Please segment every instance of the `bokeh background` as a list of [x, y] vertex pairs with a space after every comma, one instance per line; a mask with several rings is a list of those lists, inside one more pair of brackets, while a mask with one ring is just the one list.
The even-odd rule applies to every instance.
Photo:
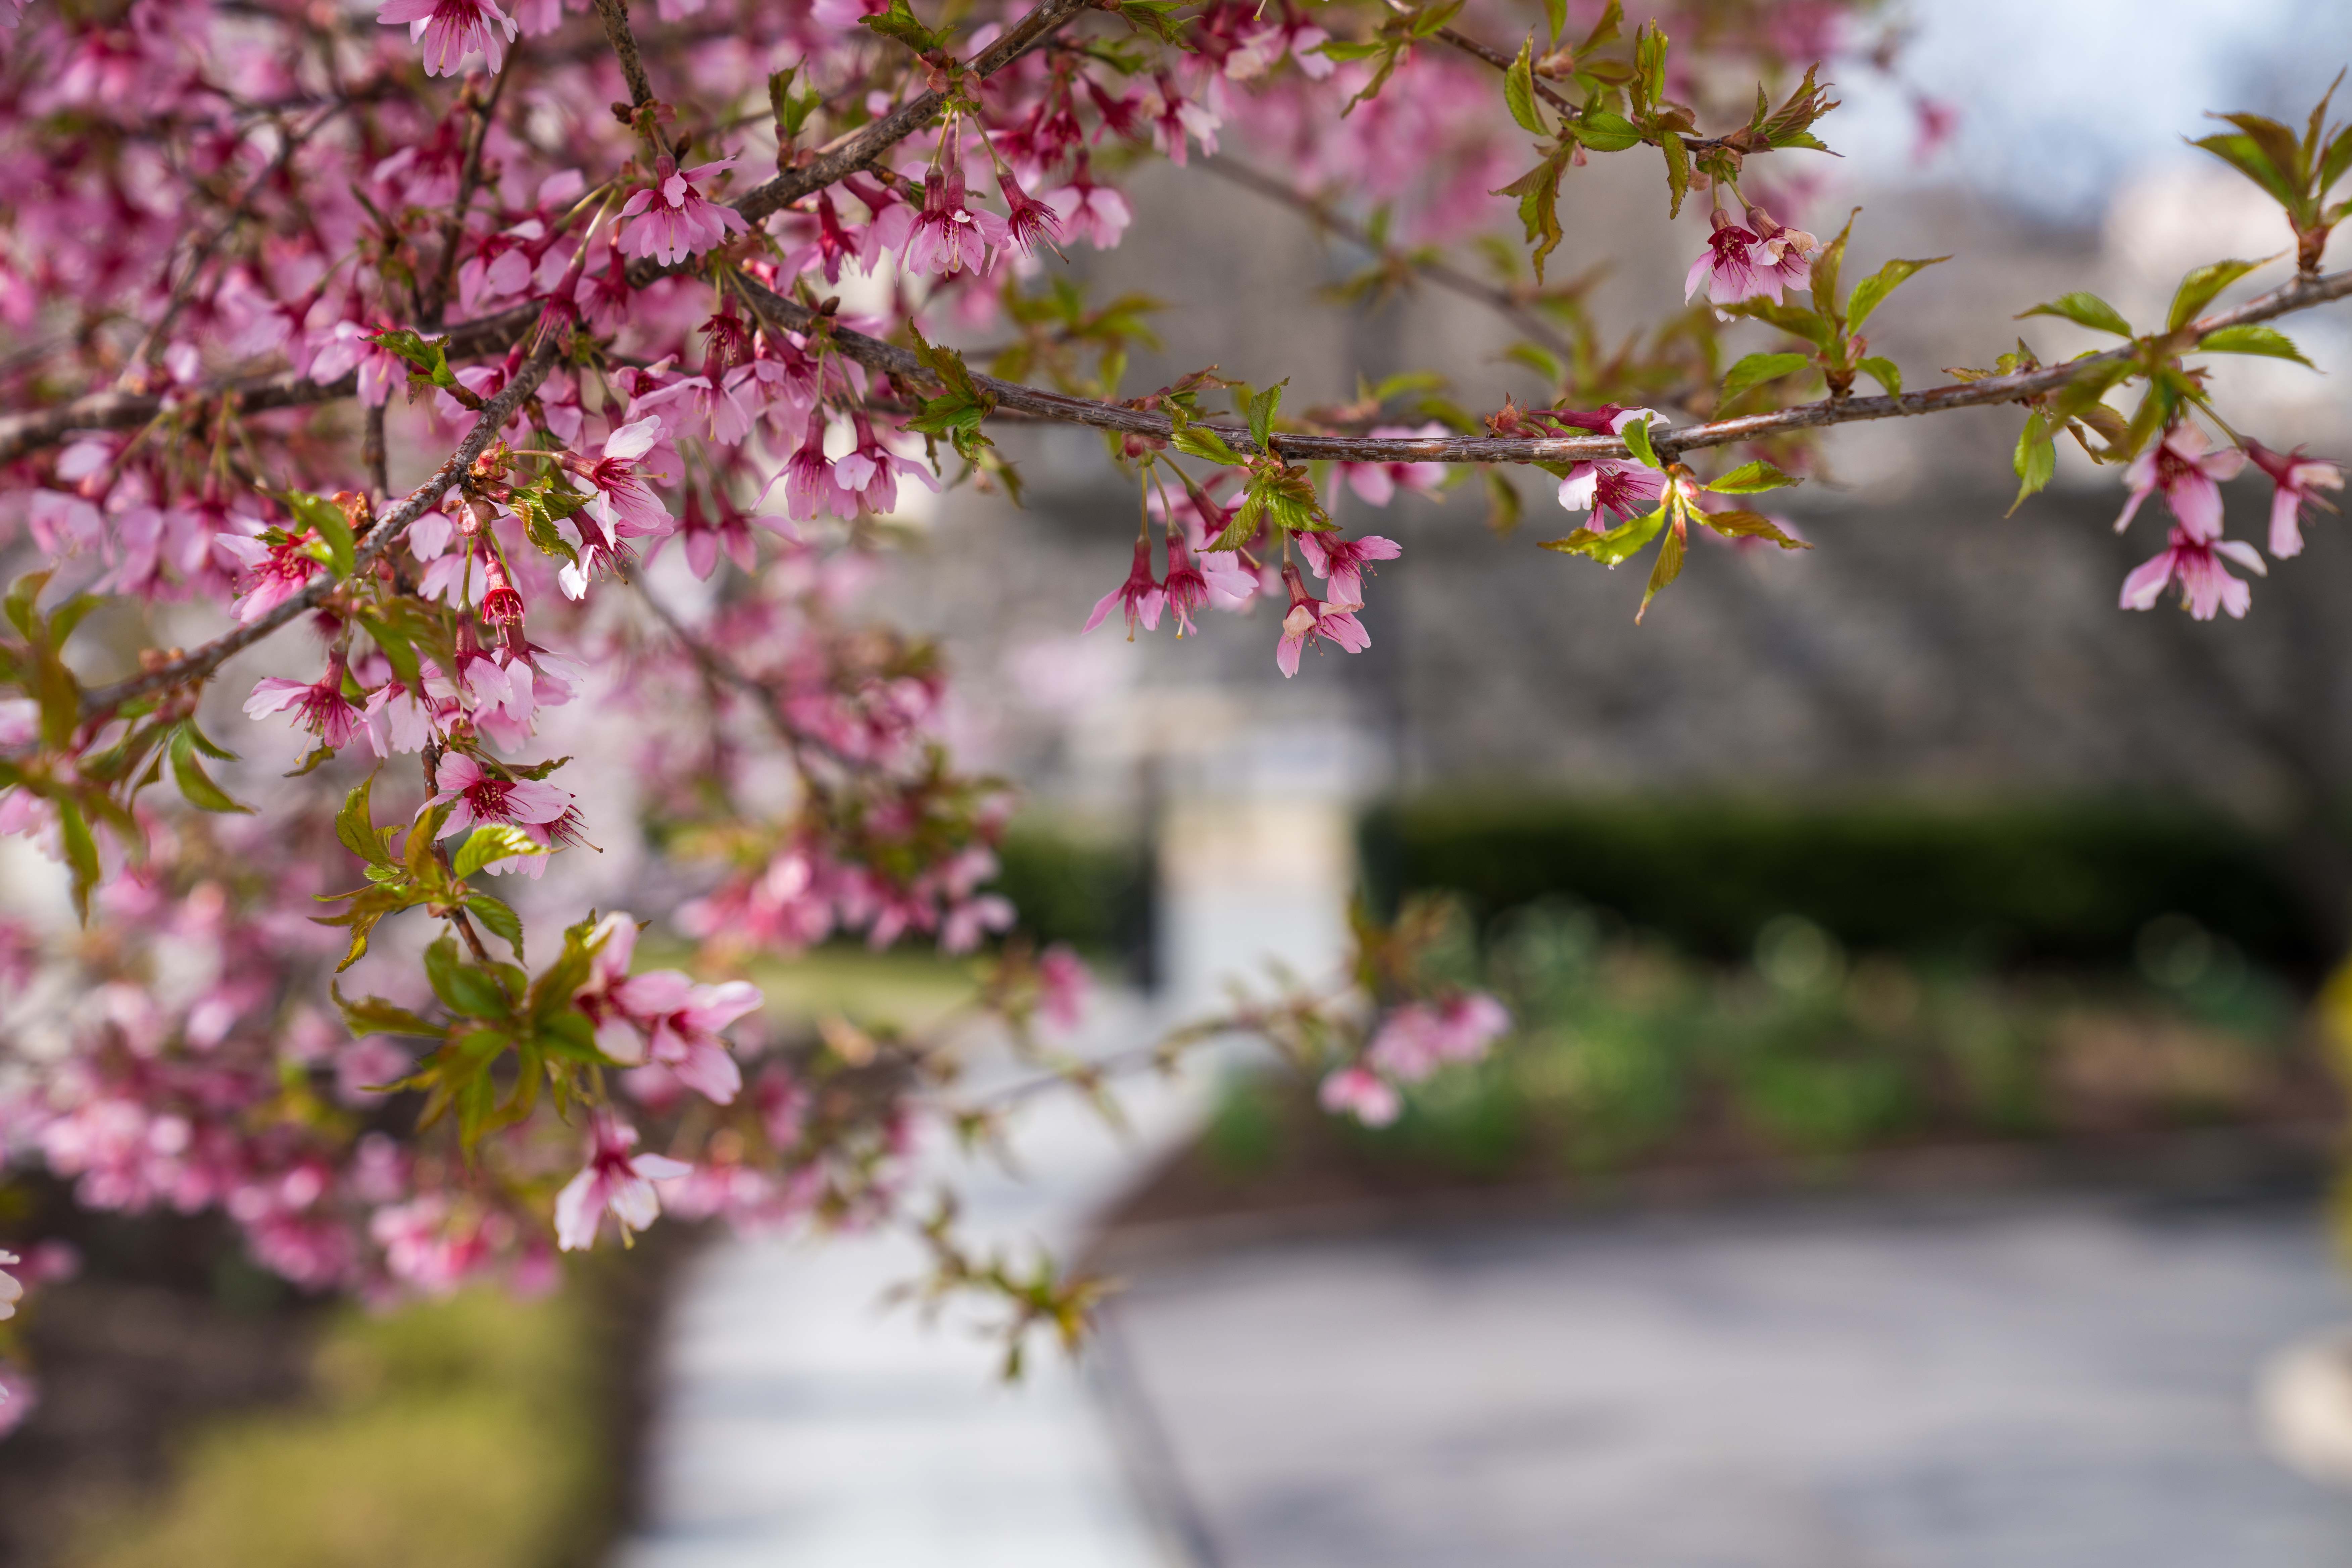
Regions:
[[[1080, 1048], [1116, 1052], [1279, 964], [1313, 978], [1343, 952], [1349, 909], [1444, 908], [1443, 964], [1506, 997], [1520, 1026], [1494, 1062], [1433, 1079], [1379, 1132], [1319, 1116], [1308, 1087], [1241, 1051], [1131, 1090], [1122, 1130], [1060, 1103], [1024, 1118], [1008, 1164], [927, 1152], [983, 1235], [1083, 1256], [1126, 1281], [1093, 1348], [1003, 1387], [973, 1326], [885, 1306], [920, 1259], [888, 1238], [751, 1246], [686, 1235], [586, 1271], [561, 1300], [374, 1321], [290, 1299], [184, 1227], [88, 1227], [83, 1280], [57, 1289], [49, 1409], [0, 1450], [0, 1556], [22, 1563], [395, 1563], [1318, 1565], [2337, 1564], [2352, 1559], [2352, 1500], [2279, 1410], [2280, 1357], [2352, 1313], [2326, 1212], [2342, 1114], [2318, 996], [2351, 942], [2352, 542], [2332, 517], [2263, 582], [2243, 623], [2114, 607], [2157, 527], [2115, 536], [2119, 478], [2063, 447], [2054, 485], [2011, 514], [2013, 408], [1838, 429], [1822, 475], [1772, 499], [1814, 549], [1783, 555], [1704, 546], [1637, 627], [1638, 579], [1534, 548], [1569, 525], [1536, 484], [1516, 532], [1491, 530], [1477, 489], [1336, 514], [1404, 548], [1370, 585], [1370, 650], [1278, 675], [1267, 608], [1178, 640], [1077, 630], [1126, 566], [1135, 499], [1085, 432], [1010, 431], [1026, 505], [966, 488], [908, 517], [886, 607], [942, 639], [961, 677], [956, 742], [1024, 788], [1002, 879], [1033, 937], [1078, 944], [1105, 984]], [[1848, 279], [1889, 258], [1938, 256], [1873, 322], [1912, 387], [2028, 342], [2046, 362], [2095, 340], [2026, 307], [2084, 288], [2145, 321], [2190, 266], [2285, 247], [2276, 209], [2187, 140], [2220, 108], [2302, 118], [2352, 52], [2352, 12], [2314, 0], [1917, 0], [1871, 23], [1901, 39], [1892, 68], [1847, 61], [1822, 157], [1776, 185], [1776, 211], [1828, 235], [1858, 205]], [[1207, 168], [1142, 174], [1126, 244], [1074, 264], [1094, 288], [1168, 303], [1130, 389], [1206, 365], [1313, 404], [1402, 370], [1435, 369], [1471, 409], [1543, 395], [1493, 315], [1431, 289], [1334, 309], [1319, 298], [1369, 258]], [[1671, 315], [1705, 217], [1669, 222], [1654, 161], [1626, 154], [1572, 174], [1555, 277], [1590, 274], [1589, 322], [1607, 344]], [[2352, 455], [2352, 313], [2340, 304], [2284, 323], [2325, 373], [2255, 359], [2216, 366], [2221, 406], [2267, 445]], [[954, 964], [824, 951], [766, 979], [781, 1012], [922, 1021], [965, 984]], [[2258, 538], [2268, 491], [2252, 475], [2228, 488], [2232, 532]], [[596, 896], [625, 895], [642, 862], [613, 844]], [[1922, 149], [1921, 100], [1958, 111], [1949, 141]]]

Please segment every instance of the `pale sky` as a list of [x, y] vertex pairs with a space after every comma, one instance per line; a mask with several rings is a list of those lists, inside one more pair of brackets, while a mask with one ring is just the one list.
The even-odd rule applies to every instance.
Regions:
[[[2157, 162], [2210, 157], [2181, 142], [2222, 128], [2204, 111], [2252, 110], [2301, 123], [2339, 68], [2352, 61], [2352, 0], [1907, 0], [1901, 12], [1916, 24], [1900, 67], [1906, 80], [1964, 109], [1958, 142], [1927, 170], [1911, 169], [1914, 122], [1905, 89], [1858, 64], [1843, 69], [1837, 83], [1845, 105], [1823, 127], [1824, 137], [1850, 160], [1850, 174], [1871, 184], [1964, 179], [2049, 221], [2095, 223], [2119, 179]], [[2342, 117], [2352, 121], [2352, 79], [2336, 100]]]

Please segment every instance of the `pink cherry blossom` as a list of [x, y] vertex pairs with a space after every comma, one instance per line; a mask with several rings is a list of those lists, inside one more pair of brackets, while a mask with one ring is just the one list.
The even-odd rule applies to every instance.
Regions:
[[317, 553], [325, 547], [308, 529], [292, 535], [273, 528], [258, 537], [226, 531], [215, 535], [218, 544], [247, 570], [244, 589], [230, 608], [238, 621], [250, 624], [303, 592], [322, 565]]
[[898, 478], [911, 478], [936, 493], [940, 489], [940, 481], [923, 462], [899, 454], [884, 437], [878, 434], [870, 419], [862, 411], [853, 416], [854, 448], [836, 463], [836, 479], [843, 491], [854, 493], [866, 509], [879, 515], [889, 515], [897, 510]]
[[1162, 591], [1166, 605], [1175, 617], [1180, 638], [1195, 631], [1191, 613], [1209, 603], [1211, 585], [1185, 545], [1182, 528], [1171, 529], [1166, 535], [1169, 566]]
[[1496, 998], [1483, 993], [1465, 993], [1437, 1003], [1411, 1003], [1391, 1011], [1366, 1047], [1365, 1060], [1401, 1081], [1419, 1081], [1443, 1064], [1474, 1061], [1483, 1058], [1493, 1042], [1507, 1034], [1511, 1025], [1509, 1014]]
[[1166, 597], [1163, 587], [1154, 574], [1150, 539], [1147, 533], [1137, 538], [1129, 578], [1098, 601], [1081, 630], [1089, 633], [1104, 623], [1114, 607], [1123, 608], [1130, 642], [1139, 619], [1145, 629], [1156, 629]]
[[[1448, 466], [1440, 462], [1341, 463], [1338, 471], [1360, 498], [1375, 506], [1386, 506], [1401, 486], [1433, 500], [1440, 498]], [[1441, 424], [1430, 423], [1417, 428], [1391, 426], [1375, 426], [1367, 433], [1373, 438], [1409, 438], [1444, 437], [1451, 433]]]
[[320, 385], [331, 384], [356, 369], [357, 388], [362, 402], [369, 406], [383, 406], [393, 389], [405, 381], [407, 364], [373, 340], [390, 324], [343, 320], [336, 321], [311, 354], [309, 371], [311, 380]]
[[19, 1279], [5, 1270], [21, 1264], [22, 1258], [11, 1252], [0, 1251], [0, 1321], [5, 1321], [15, 1316], [17, 1303], [25, 1293]]
[[2221, 538], [2224, 510], [2218, 482], [2234, 477], [2245, 464], [2245, 454], [2233, 447], [2214, 450], [2201, 429], [2192, 423], [2183, 422], [2168, 428], [2160, 441], [2144, 449], [2128, 466], [2124, 478], [2131, 491], [2115, 529], [2119, 533], [2126, 529], [2147, 497], [2160, 489], [2177, 521], [2195, 538], [2210, 542]]
[[565, 1250], [583, 1250], [593, 1247], [604, 1212], [610, 1211], [624, 1234], [648, 1228], [659, 1215], [660, 1201], [653, 1182], [685, 1177], [692, 1173], [692, 1164], [663, 1156], [631, 1153], [640, 1138], [635, 1130], [608, 1112], [597, 1111], [591, 1115], [591, 1150], [588, 1163], [557, 1195], [555, 1215], [559, 1246]]
[[439, 791], [427, 799], [425, 809], [446, 804], [454, 806], [443, 831], [459, 834], [478, 822], [542, 827], [562, 822], [572, 808], [572, 797], [566, 792], [540, 781], [495, 775], [483, 768], [474, 758], [461, 752], [445, 755], [438, 769]]
[[1623, 519], [1643, 515], [1654, 510], [1664, 493], [1664, 475], [1660, 471], [1631, 460], [1605, 458], [1576, 462], [1557, 488], [1560, 506], [1570, 510], [1591, 510], [1593, 514], [1586, 526], [1600, 530], [1604, 515]]
[[1351, 540], [1312, 532], [1299, 535], [1298, 543], [1316, 576], [1328, 579], [1328, 603], [1334, 607], [1362, 607], [1364, 602], [1361, 577], [1369, 563], [1400, 558], [1402, 547], [1396, 542], [1378, 535]]
[[805, 521], [827, 515], [849, 519], [856, 517], [858, 497], [838, 480], [835, 464], [824, 454], [829, 422], [821, 405], [812, 410], [805, 433], [779, 477], [784, 484], [789, 515], [795, 521]]
[[2243, 542], [2204, 538], [2184, 524], [2172, 528], [2166, 551], [2128, 574], [2120, 596], [2121, 608], [2142, 610], [2152, 609], [2168, 585], [2176, 580], [2180, 584], [2183, 605], [2195, 619], [2210, 620], [2220, 609], [2237, 618], [2244, 616], [2251, 601], [2250, 584], [2226, 571], [2221, 561], [2225, 557], [2263, 576], [2267, 573], [2259, 552]]
[[2305, 508], [2313, 505], [2336, 509], [2316, 492], [2320, 489], [2342, 490], [2345, 481], [2343, 466], [2336, 460], [2304, 458], [2300, 446], [2285, 455], [2273, 451], [2257, 441], [2249, 443], [2245, 454], [2272, 481], [2274, 486], [2269, 531], [2269, 552], [2282, 560], [2300, 553], [2304, 544], [2300, 524]]
[[[1780, 225], [1760, 206], [1751, 205], [1748, 209], [1748, 221], [1761, 240], [1751, 254], [1761, 276], [1776, 279], [1782, 289], [1810, 288], [1810, 263], [1821, 247], [1821, 242], [1811, 233]], [[1773, 296], [1777, 300], [1781, 296], [1776, 291]]]
[[1083, 158], [1071, 184], [1045, 194], [1042, 199], [1060, 216], [1065, 235], [1074, 239], [1083, 237], [1098, 249], [1115, 248], [1132, 220], [1132, 212], [1123, 195], [1112, 187], [1095, 184], [1087, 174]]
[[1048, 946], [1038, 957], [1036, 967], [1039, 991], [1038, 1010], [1050, 1026], [1065, 1031], [1074, 1030], [1080, 1026], [1092, 985], [1092, 976], [1084, 961], [1066, 944], [1057, 943]]
[[625, 224], [617, 247], [624, 255], [649, 258], [665, 267], [678, 264], [688, 257], [724, 243], [730, 235], [748, 233], [748, 226], [732, 207], [712, 203], [696, 186], [735, 164], [732, 156], [681, 172], [666, 153], [656, 160], [653, 186], [637, 189], [619, 214]]
[[719, 1032], [763, 1004], [761, 991], [748, 982], [733, 981], [716, 985], [696, 985], [681, 971], [667, 970], [633, 976], [614, 992], [614, 1003], [630, 1019], [648, 1030], [647, 1059], [668, 1068], [679, 1080], [717, 1104], [730, 1104], [742, 1085], [740, 1070]]
[[1277, 647], [1277, 666], [1286, 677], [1296, 677], [1306, 644], [1311, 640], [1329, 640], [1349, 653], [1361, 652], [1370, 643], [1369, 634], [1352, 613], [1353, 606], [1327, 603], [1308, 595], [1295, 566], [1286, 563], [1281, 568], [1283, 581], [1290, 595], [1290, 607], [1283, 622]]
[[343, 688], [347, 668], [343, 655], [332, 655], [326, 674], [314, 684], [274, 677], [261, 678], [243, 706], [247, 716], [257, 719], [291, 709], [295, 724], [319, 737], [323, 746], [339, 751], [359, 734], [365, 734], [379, 758], [386, 754], [375, 733], [362, 724], [363, 711], [345, 696]]
[[465, 57], [478, 51], [488, 70], [495, 74], [501, 68], [505, 43], [516, 36], [518, 24], [489, 0], [381, 0], [376, 16], [380, 25], [409, 24], [413, 41], [422, 41], [425, 74], [456, 76]]
[[[1687, 300], [1705, 285], [1710, 300], [1717, 305], [1730, 305], [1760, 296], [1780, 301], [1784, 282], [1777, 265], [1778, 256], [1763, 257], [1759, 236], [1734, 222], [1719, 208], [1711, 215], [1713, 228], [1706, 250], [1694, 262], [1686, 277], [1685, 297]], [[1764, 259], [1769, 263], [1760, 268], [1758, 260]]]
[[1063, 220], [1057, 210], [1046, 203], [1028, 195], [1010, 168], [998, 168], [999, 185], [1009, 213], [1004, 222], [1004, 243], [1026, 257], [1032, 255], [1039, 243], [1059, 254], [1058, 246]]
[[1318, 1093], [1318, 1101], [1328, 1113], [1350, 1115], [1365, 1126], [1381, 1127], [1393, 1123], [1402, 1112], [1402, 1100], [1394, 1085], [1362, 1065], [1350, 1065], [1324, 1078]]
[[[902, 248], [904, 264], [908, 270], [953, 276], [961, 271], [986, 274], [992, 261], [992, 252], [1009, 243], [1009, 232], [1003, 218], [970, 202], [961, 165], [929, 170], [925, 176], [925, 198], [920, 211], [910, 214], [904, 207], [895, 208], [877, 223], [891, 237], [885, 241], [894, 248]], [[904, 229], [904, 240], [895, 237]]]

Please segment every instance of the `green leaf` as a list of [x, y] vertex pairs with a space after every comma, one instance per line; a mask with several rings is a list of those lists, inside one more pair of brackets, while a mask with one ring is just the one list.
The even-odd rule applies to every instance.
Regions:
[[[1835, 328], [1833, 315], [1825, 310], [1821, 314], [1810, 310], [1801, 310], [1768, 300], [1746, 300], [1731, 308], [1730, 314], [1765, 321], [1783, 331], [1808, 342], [1826, 352], [1832, 347]], [[1813, 276], [1818, 280], [1821, 276], [1817, 263]]]
[[1249, 459], [1231, 447], [1213, 428], [1196, 422], [1187, 422], [1172, 434], [1170, 443], [1178, 450], [1202, 459], [1226, 466], [1244, 466]]
[[2274, 165], [2251, 136], [2221, 134], [2196, 140], [2191, 144], [2221, 158], [2291, 211], [2300, 203], [2300, 193], [2293, 181]]
[[1522, 517], [1523, 504], [1517, 491], [1509, 479], [1498, 468], [1489, 466], [1482, 469], [1485, 486], [1488, 498], [1487, 527], [1497, 535], [1507, 535], [1515, 531]]
[[1685, 547], [1684, 528], [1679, 524], [1664, 532], [1641, 605], [1637, 608], [1636, 624], [1640, 624], [1652, 599], [1678, 577], [1684, 563]]
[[354, 1001], [343, 997], [338, 990], [331, 987], [331, 994], [352, 1035], [386, 1034], [431, 1038], [444, 1035], [444, 1028], [413, 1012], [373, 994]]
[[96, 845], [87, 821], [78, 803], [70, 797], [59, 796], [52, 799], [59, 822], [61, 845], [71, 877], [71, 898], [79, 921], [87, 926], [89, 914], [89, 897], [100, 879], [100, 868]]
[[1306, 468], [1265, 460], [1254, 467], [1234, 521], [1219, 542], [1222, 546], [1229, 538], [1237, 543], [1255, 535], [1262, 520], [1270, 518], [1276, 526], [1292, 532], [1329, 531], [1337, 527], [1321, 505], [1311, 477]]
[[1871, 356], [1857, 362], [1856, 369], [1877, 382], [1889, 396], [1899, 396], [1903, 388], [1899, 369], [1892, 361], [1882, 356]]
[[348, 578], [353, 570], [354, 541], [349, 521], [341, 509], [332, 501], [308, 492], [291, 491], [284, 498], [299, 521], [317, 532], [326, 543], [330, 555], [329, 563], [338, 578]]
[[190, 723], [175, 726], [167, 751], [175, 783], [189, 804], [205, 812], [251, 815], [253, 809], [236, 801], [219, 787], [205, 772], [195, 756]]
[[1623, 16], [1622, 0], [1609, 0], [1601, 16], [1574, 52], [1580, 58], [1620, 37]]
[[1546, 37], [1549, 42], [1557, 43], [1565, 27], [1567, 21], [1567, 0], [1543, 0], [1546, 18]]
[[427, 978], [437, 996], [455, 1012], [474, 1018], [504, 1019], [511, 1014], [511, 1004], [493, 974], [459, 960], [455, 937], [446, 931], [425, 952]]
[[994, 409], [996, 398], [977, 384], [958, 352], [930, 344], [911, 323], [909, 327], [918, 355], [945, 388], [941, 395], [925, 401], [919, 415], [906, 421], [905, 427], [927, 435], [947, 435], [957, 452], [969, 462], [978, 464], [982, 448], [993, 445], [982, 431], [982, 424]]
[[2242, 276], [2266, 264], [2276, 257], [2254, 260], [2223, 260], [2192, 269], [2181, 279], [2168, 315], [2168, 330], [2177, 331], [2190, 323], [2224, 289]]
[[2044, 488], [2054, 475], [2055, 449], [2042, 414], [2038, 411], [2030, 415], [2017, 445], [2013, 458], [2013, 467], [2021, 480], [2021, 488], [2010, 511], [2011, 516], [2024, 500]]
[[1889, 260], [1874, 274], [1857, 284], [1848, 300], [1846, 310], [1848, 331], [1858, 331], [1871, 314], [1901, 284], [1924, 268], [1951, 259], [1948, 256], [1929, 258]]
[[1648, 418], [1628, 424], [1619, 434], [1632, 456], [1645, 466], [1662, 469], [1664, 466], [1655, 454], [1650, 437]]
[[1769, 519], [1755, 512], [1744, 510], [1716, 512], [1694, 511], [1693, 516], [1713, 531], [1727, 537], [1760, 537], [1774, 542], [1784, 550], [1811, 549], [1809, 542], [1793, 538]]
[[447, 362], [446, 339], [426, 340], [412, 330], [401, 329], [377, 333], [370, 341], [412, 365], [412, 394], [417, 380], [449, 393], [452, 397], [469, 409], [480, 409], [483, 401], [457, 380]]
[[484, 866], [512, 857], [542, 855], [549, 852], [547, 847], [538, 844], [519, 827], [505, 824], [477, 826], [453, 858], [452, 874], [461, 880], [482, 869]]
[[2063, 428], [2067, 422], [2101, 401], [2111, 388], [2133, 373], [2134, 366], [2129, 360], [2104, 359], [2090, 361], [2074, 373], [2066, 385], [2053, 395], [2047, 409], [2047, 426], [2053, 432]]
[[2267, 325], [2251, 324], [2227, 327], [2207, 333], [2199, 342], [2197, 352], [2231, 353], [2280, 358], [2317, 369], [2285, 334]]
[[1505, 73], [1504, 88], [1507, 105], [1513, 118], [1522, 128], [1538, 136], [1549, 135], [1548, 127], [1537, 105], [1532, 68], [1535, 35], [1531, 30], [1517, 55]]
[[1660, 132], [1660, 144], [1666, 164], [1671, 200], [1670, 218], [1678, 217], [1680, 208], [1689, 192], [1690, 170], [1688, 153], [1680, 135], [1670, 127]]
[[371, 774], [347, 793], [345, 802], [333, 821], [337, 837], [347, 849], [371, 865], [394, 864], [373, 822], [370, 799], [374, 774]]
[[881, 35], [898, 39], [919, 55], [933, 52], [943, 47], [944, 39], [921, 23], [914, 15], [907, 0], [890, 0], [889, 9], [881, 14], [864, 16], [860, 24]]
[[1635, 54], [1636, 86], [1639, 104], [1645, 110], [1661, 102], [1664, 98], [1669, 39], [1664, 29], [1654, 21], [1643, 25], [1636, 35]]
[[1746, 392], [1759, 385], [1803, 369], [1811, 363], [1811, 356], [1795, 353], [1749, 353], [1735, 363], [1725, 378], [1722, 402], [1727, 405]]
[[2061, 317], [2095, 329], [2127, 338], [2134, 336], [2133, 329], [2116, 309], [2100, 298], [2085, 291], [2075, 291], [2063, 295], [2055, 300], [2036, 306], [2020, 314], [2016, 319], [2042, 315]]
[[391, 665], [395, 679], [413, 692], [421, 686], [421, 677], [418, 657], [413, 643], [405, 634], [375, 618], [363, 616], [359, 618], [362, 626]]
[[1561, 539], [1541, 542], [1541, 547], [1564, 553], [1581, 554], [1612, 567], [1633, 555], [1654, 537], [1668, 519], [1669, 506], [1663, 504], [1652, 513], [1627, 521], [1603, 533], [1582, 528]]
[[484, 928], [508, 943], [519, 960], [524, 959], [523, 928], [517, 913], [501, 900], [486, 893], [471, 891], [464, 907]]
[[1595, 107], [1587, 110], [1581, 117], [1565, 121], [1563, 129], [1581, 144], [1594, 152], [1613, 153], [1626, 150], [1640, 143], [1643, 138], [1639, 129], [1624, 117]]
[[[1858, 206], [1850, 210], [1849, 216], [1837, 237], [1822, 248], [1812, 263], [1809, 274], [1814, 320], [1820, 324], [1814, 332], [1803, 334], [1825, 348], [1832, 337], [1843, 339], [1844, 329], [1843, 319], [1838, 314], [1836, 298], [1841, 279], [1843, 260], [1853, 223], [1862, 209]], [[1793, 316], [1799, 313], [1786, 307], [1777, 307]], [[1762, 305], [1771, 302], [1759, 300], [1749, 303]], [[1797, 331], [1793, 326], [1783, 330]]]
[[1749, 494], [1801, 484], [1801, 480], [1786, 474], [1769, 462], [1759, 459], [1741, 465], [1704, 487], [1710, 491], [1724, 494]]
[[1285, 382], [1265, 388], [1247, 401], [1247, 421], [1252, 437], [1261, 449], [1269, 449], [1276, 417], [1278, 414]]
[[2327, 142], [2319, 161], [2319, 170], [2315, 184], [2317, 194], [2324, 197], [2352, 165], [2352, 127], [2343, 127]]
[[1136, 31], [1150, 33], [1165, 43], [1184, 47], [1183, 30], [1191, 18], [1175, 18], [1171, 14], [1192, 0], [1118, 0], [1114, 10]]
[[2309, 171], [2305, 166], [2300, 142], [2285, 125], [2265, 117], [2245, 113], [2233, 113], [2213, 116], [2233, 125], [2257, 146], [2263, 157], [2279, 174], [2285, 184], [2300, 194], [2306, 184]]

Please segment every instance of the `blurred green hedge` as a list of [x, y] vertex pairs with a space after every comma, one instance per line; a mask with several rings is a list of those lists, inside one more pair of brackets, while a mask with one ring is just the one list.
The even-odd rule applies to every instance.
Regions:
[[1153, 889], [1150, 852], [1142, 842], [1079, 832], [1049, 821], [1027, 819], [1013, 822], [996, 849], [1001, 869], [991, 889], [1011, 900], [1018, 913], [1017, 929], [1040, 944], [1065, 942], [1099, 963], [1123, 966], [1138, 982], [1148, 982]]
[[2331, 961], [2314, 909], [2284, 871], [2293, 848], [2210, 810], [2138, 802], [2083, 800], [1962, 808], [1899, 802], [1812, 804], [1689, 795], [1634, 799], [1489, 795], [1432, 796], [1390, 803], [1368, 813], [1360, 830], [1368, 895], [1386, 913], [1407, 893], [1441, 889], [1461, 893], [1482, 926], [1498, 913], [1552, 896], [1574, 896], [1705, 956], [1741, 955], [1775, 915], [1801, 914], [1856, 950], [1950, 954], [1981, 961], [2101, 964], [2130, 962], [2136, 937], [2158, 916], [2183, 914], [2268, 966], [2308, 974]]

